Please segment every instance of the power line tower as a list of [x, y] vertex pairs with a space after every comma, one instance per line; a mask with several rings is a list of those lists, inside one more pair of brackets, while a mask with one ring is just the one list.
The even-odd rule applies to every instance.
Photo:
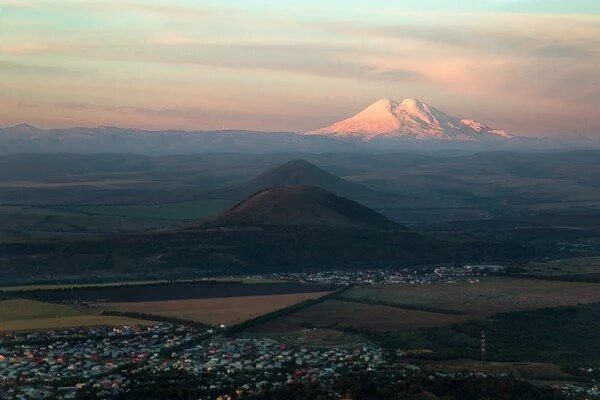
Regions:
[[487, 347], [486, 346], [486, 338], [484, 330], [481, 330], [480, 347], [480, 354], [482, 362], [485, 359]]

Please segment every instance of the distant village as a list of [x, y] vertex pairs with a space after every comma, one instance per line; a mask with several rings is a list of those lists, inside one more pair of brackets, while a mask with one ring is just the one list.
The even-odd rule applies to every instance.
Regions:
[[478, 277], [490, 274], [503, 274], [507, 268], [499, 265], [465, 265], [460, 267], [446, 266], [439, 266], [426, 271], [422, 271], [411, 268], [388, 270], [378, 269], [356, 270], [349, 270], [314, 272], [282, 273], [267, 275], [263, 278], [279, 279], [307, 283], [314, 283], [340, 285], [367, 284], [396, 284], [400, 283], [413, 284], [450, 283], [460, 280], [470, 279], [475, 284]]

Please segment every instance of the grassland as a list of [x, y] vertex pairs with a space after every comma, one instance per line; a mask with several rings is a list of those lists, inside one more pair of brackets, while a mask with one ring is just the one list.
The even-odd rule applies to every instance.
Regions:
[[240, 282], [244, 284], [256, 284], [277, 283], [283, 283], [287, 281], [275, 278], [269, 278], [258, 276], [218, 276], [210, 279], [225, 282]]
[[284, 343], [288, 343], [301, 346], [321, 348], [339, 348], [346, 347], [355, 348], [356, 346], [365, 344], [366, 340], [361, 336], [350, 332], [346, 332], [338, 330], [325, 328], [303, 328], [305, 329], [287, 332], [272, 332], [258, 333], [245, 332], [245, 335], [254, 336], [265, 336], [274, 338]]
[[212, 325], [224, 324], [228, 325], [240, 323], [259, 316], [306, 300], [321, 297], [329, 292], [314, 292], [312, 293], [300, 293], [276, 295], [235, 297], [200, 299], [136, 302], [102, 303], [90, 306], [95, 310], [109, 311], [130, 312], [164, 316], [199, 322]]
[[474, 320], [439, 328], [426, 328], [412, 331], [398, 332], [366, 332], [367, 337], [385, 347], [395, 349], [428, 349], [433, 353], [429, 358], [442, 359], [470, 358], [477, 360], [480, 356], [480, 340], [482, 331], [486, 333], [487, 351], [486, 360], [503, 361], [541, 362], [554, 363], [562, 366], [595, 365], [600, 362], [600, 303], [495, 314], [490, 319]]
[[232, 205], [232, 200], [214, 199], [200, 199], [201, 200], [175, 202], [162, 204], [148, 205], [143, 204], [137, 205], [98, 205], [72, 206], [68, 209], [93, 214], [120, 216], [131, 218], [135, 218], [148, 219], [148, 218], [170, 220], [175, 222], [180, 221], [202, 219], [219, 213]]
[[541, 262], [532, 262], [517, 266], [523, 270], [523, 274], [534, 277], [570, 280], [574, 280], [596, 282], [600, 282], [600, 257], [583, 257]]
[[333, 285], [306, 284], [291, 282], [267, 283], [254, 283], [248, 284], [232, 281], [191, 281], [162, 282], [142, 285], [118, 286], [98, 286], [70, 289], [42, 290], [34, 290], [17, 293], [21, 297], [43, 301], [73, 303], [91, 303], [150, 302], [174, 300], [205, 299], [214, 298], [259, 296], [324, 292], [335, 289]]
[[123, 232], [128, 232], [166, 226], [174, 223], [172, 221], [149, 217], [145, 219], [139, 218], [132, 218], [116, 215], [87, 213], [60, 207], [36, 207], [24, 205], [20, 206], [6, 206], [0, 205], [0, 242], [9, 242], [27, 240], [34, 238], [53, 237], [66, 237], [76, 235]]
[[58, 318], [80, 316], [82, 313], [71, 307], [64, 305], [54, 304], [37, 301], [21, 299], [12, 299], [8, 300], [0, 301], [0, 321], [26, 320], [30, 319], [49, 318]]
[[467, 320], [465, 316], [432, 313], [371, 304], [365, 304], [336, 300], [327, 300], [321, 303], [294, 313], [262, 324], [249, 329], [250, 333], [274, 333], [283, 334], [301, 330], [307, 328], [318, 328], [353, 329], [382, 332], [414, 329], [422, 327], [429, 327], [442, 326]]
[[6, 286], [0, 287], [0, 292], [10, 293], [11, 292], [38, 290], [48, 290], [65, 289], [82, 288], [105, 287], [124, 285], [142, 285], [166, 282], [167, 281], [155, 280], [151, 280], [147, 281], [125, 281], [113, 282], [99, 283], [63, 284], [36, 284], [28, 285]]
[[137, 324], [148, 324], [150, 322], [129, 318], [94, 315], [84, 313], [69, 306], [22, 299], [12, 299], [0, 301], [0, 331], [13, 331], [59, 329], [73, 327], [96, 326], [106, 325], [113, 326]]
[[381, 303], [395, 305], [399, 307], [421, 307], [425, 309], [436, 309], [462, 313], [474, 317], [482, 317], [491, 315], [495, 313], [519, 310], [526, 310], [600, 301], [600, 284], [576, 282], [548, 281], [544, 280], [490, 277], [485, 277], [478, 283], [460, 282], [449, 284], [413, 285], [406, 284], [388, 285], [366, 285], [353, 288], [341, 294], [339, 298], [350, 300], [373, 303]]
[[89, 315], [83, 314], [82, 315], [73, 317], [46, 318], [6, 321], [0, 323], [0, 331], [8, 332], [9, 331], [35, 331], [61, 329], [80, 327], [109, 326], [138, 325], [154, 324], [146, 320], [142, 320], [124, 317], [112, 316]]
[[[552, 329], [552, 324], [579, 324], [590, 316], [589, 312], [575, 313], [573, 319], [565, 314], [553, 315], [542, 312], [536, 313], [532, 310], [600, 302], [600, 284], [580, 282], [568, 282], [534, 279], [486, 277], [478, 283], [461, 282], [450, 284], [408, 285], [365, 285], [353, 287], [321, 303], [247, 329], [248, 334], [278, 335], [282, 338], [298, 336], [310, 329], [329, 329], [362, 335], [386, 347], [408, 349], [428, 349], [444, 356], [461, 357], [478, 357], [479, 337], [482, 328], [489, 329], [489, 340], [503, 351], [491, 351], [497, 358], [503, 353], [511, 354], [512, 349], [520, 349], [512, 354], [519, 360], [528, 361], [525, 350], [517, 343], [510, 340], [510, 336], [520, 337], [519, 342], [524, 343], [528, 340], [520, 336], [535, 332], [535, 320], [521, 327], [509, 317], [503, 317], [497, 322], [487, 322], [487, 318], [506, 312], [534, 312], [531, 316], [548, 322], [548, 329]], [[555, 361], [541, 348], [537, 349], [538, 361]], [[555, 358], [572, 362], [573, 358], [561, 355]], [[594, 340], [579, 334], [581, 342]], [[545, 336], [537, 339], [541, 343], [547, 343], [549, 339]], [[493, 329], [503, 333], [497, 338], [493, 336]], [[565, 347], [565, 352], [577, 346], [570, 344]], [[578, 333], [576, 328], [568, 334]], [[553, 342], [554, 349], [559, 347]]]
[[0, 205], [0, 242], [5, 242], [28, 239], [36, 237], [61, 236], [138, 231], [177, 225], [185, 221], [197, 221], [219, 213], [232, 205], [232, 200], [214, 199], [199, 199], [201, 200], [174, 202], [161, 204], [102, 205], [79, 205], [75, 202], [65, 201], [66, 205], [33, 206], [29, 205]]
[[558, 365], [550, 363], [520, 362], [510, 362], [480, 361], [468, 359], [459, 359], [455, 360], [438, 360], [434, 363], [430, 362], [421, 363], [430, 370], [435, 371], [455, 372], [466, 371], [479, 371], [494, 374], [505, 374], [524, 379], [549, 380], [570, 380], [575, 377], [567, 373], [561, 369]]
[[[132, 281], [101, 282], [97, 283], [82, 283], [60, 284], [38, 284], [7, 286], [0, 286], [0, 292], [12, 292], [38, 290], [69, 289], [80, 288], [107, 287], [129, 285], [143, 285], [165, 283], [171, 283], [175, 281], [159, 280], [136, 280]], [[247, 284], [281, 283], [281, 280], [270, 279], [250, 276], [251, 277], [217, 277], [210, 279], [226, 282], [240, 282]], [[181, 279], [174, 282], [195, 282], [200, 281], [197, 279]]]

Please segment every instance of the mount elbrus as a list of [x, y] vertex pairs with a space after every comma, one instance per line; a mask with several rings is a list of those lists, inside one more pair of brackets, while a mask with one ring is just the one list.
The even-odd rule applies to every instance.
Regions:
[[306, 133], [310, 135], [331, 136], [343, 138], [356, 138], [367, 141], [377, 138], [396, 138], [431, 139], [461, 141], [476, 141], [488, 139], [507, 139], [513, 137], [504, 131], [493, 129], [483, 123], [470, 119], [463, 119], [451, 116], [417, 99], [408, 98], [399, 103], [385, 97], [372, 104], [360, 112], [349, 118], [335, 123], [327, 127]]

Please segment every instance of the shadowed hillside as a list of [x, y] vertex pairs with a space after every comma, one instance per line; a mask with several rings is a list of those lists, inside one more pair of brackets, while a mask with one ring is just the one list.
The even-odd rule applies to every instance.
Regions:
[[[258, 192], [208, 223], [212, 225], [225, 226], [252, 226], [275, 225], [287, 226], [291, 225], [345, 227], [393, 228], [397, 225], [380, 214], [347, 198], [337, 196], [330, 192], [319, 187], [311, 186], [293, 185], [266, 189]], [[312, 168], [311, 164], [305, 163]]]
[[294, 159], [290, 161], [276, 166], [267, 170], [256, 177], [244, 183], [221, 190], [217, 192], [220, 196], [241, 200], [259, 191], [270, 188], [283, 186], [300, 185], [319, 187], [338, 195], [369, 205], [386, 203], [390, 201], [385, 194], [379, 193], [363, 185], [351, 182], [334, 175], [303, 159]]
[[348, 197], [353, 196], [366, 196], [375, 194], [372, 190], [362, 185], [350, 182], [330, 173], [303, 159], [295, 159], [270, 169], [261, 174], [247, 183], [242, 187], [252, 193], [266, 188], [280, 186], [300, 185], [317, 186], [323, 188], [336, 194]]

